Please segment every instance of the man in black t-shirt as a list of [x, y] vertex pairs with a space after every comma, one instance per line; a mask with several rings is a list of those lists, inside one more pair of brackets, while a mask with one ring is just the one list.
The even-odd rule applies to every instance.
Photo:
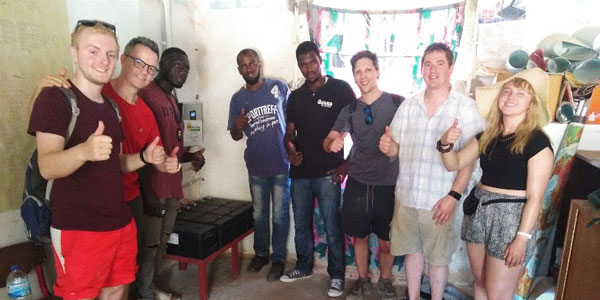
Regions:
[[298, 279], [309, 278], [312, 274], [314, 251], [314, 244], [312, 224], [315, 196], [317, 199], [324, 222], [328, 246], [328, 272], [331, 278], [328, 293], [329, 297], [338, 297], [343, 293], [344, 281], [344, 239], [340, 223], [340, 176], [346, 175], [348, 165], [344, 162], [343, 151], [336, 153], [326, 153], [322, 147], [322, 143], [332, 127], [341, 109], [357, 99], [348, 83], [321, 74], [321, 61], [317, 44], [307, 41], [300, 44], [296, 51], [298, 66], [306, 81], [301, 87], [291, 93], [288, 101], [285, 143], [291, 164], [290, 175], [292, 179], [291, 192], [295, 226], [295, 243], [298, 260], [296, 268], [283, 275], [280, 280], [284, 282], [292, 282]]

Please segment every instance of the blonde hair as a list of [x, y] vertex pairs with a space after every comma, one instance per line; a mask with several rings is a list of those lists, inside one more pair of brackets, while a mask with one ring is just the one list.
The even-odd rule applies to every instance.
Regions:
[[92, 33], [99, 33], [108, 35], [114, 38], [117, 45], [117, 51], [119, 50], [119, 46], [118, 39], [116, 35], [116, 32], [106, 27], [101, 21], [92, 26], [87, 26], [79, 24], [77, 25], [71, 35], [71, 46], [78, 48], [79, 38], [81, 33], [85, 28], [90, 29]]
[[491, 144], [502, 135], [504, 129], [503, 120], [503, 116], [498, 107], [498, 100], [503, 89], [510, 85], [528, 91], [531, 96], [531, 101], [526, 113], [524, 120], [519, 124], [514, 134], [514, 139], [510, 146], [510, 152], [514, 154], [522, 154], [526, 144], [528, 143], [535, 131], [540, 130], [544, 125], [548, 123], [549, 118], [544, 101], [537, 95], [533, 86], [525, 79], [516, 77], [503, 85], [493, 104], [487, 117], [487, 128], [483, 133], [479, 140], [479, 149], [480, 153], [485, 154]]

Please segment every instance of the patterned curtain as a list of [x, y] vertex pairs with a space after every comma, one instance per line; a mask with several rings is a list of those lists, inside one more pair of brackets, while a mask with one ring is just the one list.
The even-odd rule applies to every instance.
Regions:
[[464, 20], [465, 2], [458, 3], [435, 7], [393, 11], [363, 11], [328, 8], [314, 5], [308, 5], [307, 15], [310, 38], [319, 46], [323, 53], [324, 70], [327, 74], [339, 79], [343, 79], [352, 84], [353, 80], [350, 64], [350, 57], [360, 50], [367, 49], [378, 54], [380, 62], [381, 77], [378, 85], [387, 91], [407, 96], [419, 90], [422, 83], [422, 77], [420, 73], [420, 62], [422, 53], [427, 46], [434, 42], [442, 42], [448, 44], [455, 54], [460, 41]]
[[[443, 42], [449, 45], [456, 57], [463, 26], [465, 2], [458, 3], [436, 7], [396, 11], [360, 11], [328, 8], [314, 5], [308, 5], [307, 15], [310, 38], [321, 48], [325, 73], [339, 79], [344, 80], [354, 86], [350, 63], [351, 55], [366, 48], [378, 54], [381, 74], [379, 86], [386, 91], [408, 96], [419, 90], [422, 83], [420, 68], [421, 55], [426, 47], [433, 42]], [[327, 245], [323, 221], [315, 200], [314, 236], [315, 254], [319, 264], [326, 265]], [[346, 235], [346, 265], [355, 265], [353, 243], [353, 239]], [[372, 233], [369, 240], [371, 253], [378, 253], [377, 237]], [[396, 257], [393, 270], [397, 272], [402, 268], [404, 257]], [[370, 269], [376, 269], [380, 266], [376, 255], [370, 257]], [[357, 90], [357, 95], [361, 93]]]

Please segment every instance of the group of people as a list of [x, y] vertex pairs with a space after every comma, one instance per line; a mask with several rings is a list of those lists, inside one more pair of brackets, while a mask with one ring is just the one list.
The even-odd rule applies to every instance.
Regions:
[[[194, 170], [199, 171], [204, 164], [203, 149], [193, 152], [183, 146], [183, 124], [174, 89], [182, 87], [187, 78], [190, 66], [187, 54], [179, 48], [167, 48], [159, 58], [158, 44], [145, 37], [137, 37], [129, 41], [121, 56], [114, 25], [96, 20], [79, 20], [72, 34], [70, 52], [76, 67], [73, 77], [65, 80], [66, 70], [45, 77], [36, 91], [28, 131], [36, 140], [40, 171], [44, 178], [55, 180], [51, 192], [51, 236], [57, 276], [54, 288], [55, 294], [65, 299], [127, 299], [129, 283], [135, 281], [135, 292], [138, 299], [155, 299], [155, 281], [172, 232], [180, 201], [185, 201], [182, 188], [182, 163], [189, 162]], [[71, 107], [65, 95], [58, 89], [62, 86], [74, 92], [80, 113], [70, 138], [66, 135], [71, 116]], [[111, 79], [118, 59], [123, 67], [118, 77]]]
[[[260, 55], [253, 49], [243, 49], [237, 56], [238, 71], [246, 83], [231, 99], [227, 127], [234, 141], [247, 137], [244, 154], [253, 204], [255, 254], [247, 269], [255, 273], [271, 262], [268, 281], [292, 282], [312, 276], [314, 261], [313, 212], [316, 198], [324, 223], [328, 249], [329, 297], [340, 297], [345, 289], [344, 233], [352, 237], [359, 278], [347, 292], [346, 299], [364, 299], [375, 293], [368, 278], [369, 234], [376, 233], [379, 245], [380, 278], [377, 290], [385, 300], [397, 298], [390, 278], [394, 256], [405, 255], [409, 300], [420, 299], [421, 278], [427, 261], [432, 299], [442, 299], [456, 242], [452, 224], [457, 206], [479, 160], [484, 176], [463, 202], [464, 217], [461, 238], [465, 240], [475, 282], [475, 299], [510, 299], [531, 252], [542, 196], [551, 172], [553, 153], [548, 139], [540, 129], [549, 120], [545, 107], [547, 76], [539, 69], [528, 70], [507, 80], [499, 89], [485, 126], [473, 101], [449, 84], [454, 64], [453, 52], [442, 42], [429, 45], [422, 56], [421, 69], [426, 89], [408, 98], [382, 91], [377, 84], [380, 74], [377, 55], [367, 50], [357, 52], [350, 61], [355, 82], [361, 93], [358, 99], [348, 83], [322, 74], [320, 50], [316, 44], [307, 40], [296, 48], [296, 60], [306, 83], [292, 92], [283, 81], [262, 77]], [[98, 20], [80, 20], [72, 33], [70, 52], [77, 68], [72, 78], [66, 81], [64, 72], [44, 78], [33, 106], [28, 132], [36, 138], [41, 175], [55, 181], [51, 194], [52, 238], [57, 274], [55, 293], [65, 299], [127, 299], [129, 283], [133, 282], [139, 299], [154, 299], [154, 283], [182, 198], [182, 162], [191, 162], [195, 171], [204, 165], [203, 149], [195, 152], [183, 147], [183, 124], [174, 90], [185, 83], [190, 67], [186, 53], [178, 48], [167, 48], [160, 57], [156, 43], [145, 37], [133, 38], [120, 56], [115, 26]], [[285, 271], [290, 199], [294, 215], [297, 262], [293, 269]], [[66, 97], [56, 86], [68, 87], [76, 94], [80, 115], [70, 138], [66, 135], [72, 111]], [[353, 144], [347, 159], [343, 156], [344, 140], [350, 134]], [[118, 77], [111, 79], [118, 59], [123, 67]], [[342, 204], [341, 185], [347, 175]]]
[[[407, 299], [420, 299], [421, 279], [427, 261], [432, 299], [441, 299], [448, 281], [449, 267], [458, 242], [453, 227], [456, 209], [475, 169], [481, 165], [482, 179], [465, 199], [461, 238], [466, 242], [471, 269], [475, 278], [475, 299], [512, 299], [519, 278], [531, 254], [542, 197], [551, 172], [553, 157], [551, 145], [542, 128], [548, 121], [546, 106], [547, 75], [539, 69], [526, 70], [498, 85], [498, 92], [485, 126], [473, 100], [449, 84], [454, 65], [454, 54], [444, 43], [433, 43], [425, 49], [421, 62], [421, 71], [427, 88], [408, 99], [380, 90], [377, 83], [380, 73], [377, 55], [367, 50], [359, 51], [350, 60], [355, 83], [362, 94], [357, 98], [348, 83], [322, 74], [320, 50], [315, 43], [306, 40], [296, 48], [297, 64], [305, 79], [304, 85], [291, 92], [283, 81], [262, 77], [260, 55], [253, 49], [243, 49], [237, 56], [238, 71], [246, 83], [230, 100], [228, 129], [235, 142], [247, 136], [244, 155], [249, 177], [249, 186], [254, 208], [254, 257], [248, 266], [248, 272], [258, 272], [271, 261], [267, 281], [291, 282], [310, 277], [313, 271], [314, 241], [312, 224], [315, 197], [325, 225], [329, 277], [328, 297], [338, 297], [344, 293], [344, 234], [353, 237], [355, 259], [359, 278], [347, 292], [346, 299], [368, 299], [374, 292], [368, 274], [369, 257], [368, 236], [374, 232], [378, 239], [380, 276], [377, 290], [383, 299], [397, 299], [390, 277], [394, 256], [404, 255], [408, 287]], [[285, 272], [286, 243], [288, 234], [290, 197], [294, 215], [297, 262], [294, 268]], [[353, 143], [346, 160], [342, 152], [348, 133]], [[347, 175], [342, 204], [341, 184]], [[268, 220], [272, 211], [272, 237]], [[269, 257], [270, 241], [273, 251]]]

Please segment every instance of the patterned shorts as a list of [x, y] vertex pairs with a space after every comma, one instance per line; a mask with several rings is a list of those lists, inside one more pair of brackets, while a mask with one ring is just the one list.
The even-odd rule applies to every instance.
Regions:
[[[515, 237], [520, 225], [524, 202], [496, 202], [500, 200], [505, 201], [513, 201], [526, 200], [522, 197], [514, 196], [490, 192], [479, 188], [475, 186], [475, 197], [479, 199], [479, 204], [475, 213], [471, 215], [465, 215], [463, 219], [461, 234], [461, 239], [468, 243], [481, 244], [485, 245], [486, 251], [489, 255], [498, 259], [503, 260], [505, 251]], [[533, 238], [528, 241], [523, 267], [532, 256], [535, 244], [535, 239]], [[537, 225], [533, 229], [532, 235], [535, 236]]]

